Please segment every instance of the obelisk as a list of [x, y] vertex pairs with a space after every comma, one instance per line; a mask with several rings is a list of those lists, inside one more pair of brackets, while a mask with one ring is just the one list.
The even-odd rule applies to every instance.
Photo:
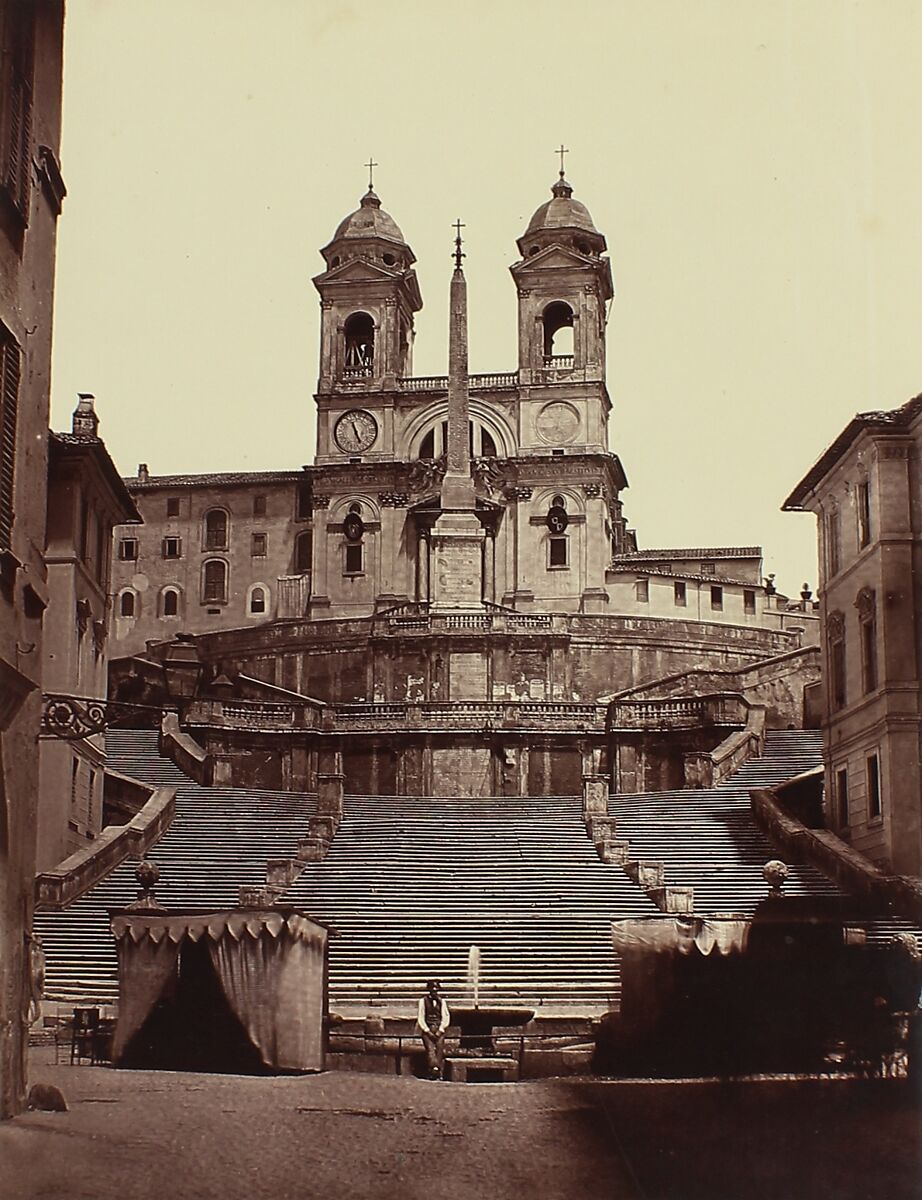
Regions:
[[431, 595], [433, 608], [478, 609], [482, 606], [482, 551], [484, 532], [476, 513], [475, 491], [471, 475], [466, 282], [462, 266], [463, 253], [460, 231], [462, 226], [459, 220], [456, 224], [455, 263], [450, 289], [447, 461], [440, 494], [441, 513], [432, 530], [431, 539], [432, 568]]

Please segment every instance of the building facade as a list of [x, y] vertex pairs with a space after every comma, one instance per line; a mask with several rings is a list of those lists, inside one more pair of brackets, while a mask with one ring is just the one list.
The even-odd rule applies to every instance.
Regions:
[[[92, 396], [82, 396], [74, 413], [71, 432], [50, 434], [49, 455], [48, 512], [45, 552], [49, 602], [44, 625], [42, 685], [46, 696], [104, 699], [107, 695], [110, 574], [114, 527], [140, 518], [100, 437]], [[48, 870], [96, 836], [102, 828], [105, 755], [104, 734], [66, 740], [45, 729], [40, 736], [40, 754], [37, 871]]]
[[43, 553], [46, 507], [47, 452], [56, 225], [65, 191], [59, 165], [63, 24], [63, 4], [58, 0], [4, 0], [0, 5], [0, 1116], [9, 1116], [23, 1105], [31, 978], [30, 966], [38, 770], [37, 734], [41, 703], [42, 619], [49, 600]]
[[[322, 304], [315, 463], [301, 471], [246, 475], [154, 476], [144, 467], [127, 484], [145, 524], [117, 530], [113, 577], [114, 682], [122, 695], [134, 694], [152, 675], [131, 660], [179, 632], [194, 634], [207, 676], [234, 681], [249, 695], [257, 684], [312, 698], [329, 707], [326, 732], [303, 736], [298, 754], [269, 750], [261, 732], [242, 733], [229, 753], [248, 758], [263, 786], [313, 786], [321, 741], [341, 757], [347, 789], [358, 792], [559, 794], [580, 789], [582, 774], [607, 769], [606, 701], [619, 691], [695, 667], [730, 669], [788, 653], [814, 639], [813, 603], [791, 603], [762, 578], [759, 547], [641, 550], [624, 514], [625, 471], [608, 447], [612, 406], [605, 380], [605, 329], [614, 292], [605, 239], [561, 175], [517, 242], [520, 257], [510, 269], [518, 300], [516, 370], [471, 376], [467, 366], [467, 302], [460, 241], [450, 285], [448, 374], [429, 378], [412, 375], [415, 316], [422, 304], [410, 245], [371, 189], [322, 251], [325, 269], [313, 279]], [[195, 731], [214, 753], [223, 753], [207, 728]]]
[[922, 773], [920, 769], [922, 638], [922, 474], [922, 396], [893, 411], [864, 413], [855, 417], [792, 492], [784, 506], [787, 511], [811, 511], [817, 515], [821, 581], [820, 592], [825, 689], [824, 716], [827, 821], [832, 828], [883, 869], [902, 874], [922, 876]]

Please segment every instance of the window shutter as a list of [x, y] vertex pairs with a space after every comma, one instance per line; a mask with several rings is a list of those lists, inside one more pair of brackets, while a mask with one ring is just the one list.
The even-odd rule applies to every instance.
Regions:
[[2, 167], [2, 184], [24, 222], [28, 222], [30, 187], [34, 14], [30, 3], [17, 3], [10, 15], [12, 30], [5, 50], [9, 60], [8, 93], [9, 99], [5, 150]]
[[11, 548], [14, 511], [14, 481], [19, 392], [21, 371], [19, 346], [8, 335], [4, 337], [0, 330], [0, 384], [0, 547]]

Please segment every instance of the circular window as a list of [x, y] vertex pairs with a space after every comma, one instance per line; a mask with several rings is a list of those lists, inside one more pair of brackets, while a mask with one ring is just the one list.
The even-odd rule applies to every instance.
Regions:
[[396, 263], [396, 259], [394, 255], [389, 253], [383, 253], [383, 262], [387, 265], [391, 266]]

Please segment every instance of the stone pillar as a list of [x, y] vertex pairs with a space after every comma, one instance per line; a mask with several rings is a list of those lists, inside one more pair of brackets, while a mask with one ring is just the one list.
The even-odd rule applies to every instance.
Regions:
[[593, 818], [606, 817], [608, 812], [609, 784], [607, 776], [596, 774], [583, 774], [582, 781], [583, 815], [588, 829], [591, 825]]
[[495, 537], [488, 533], [483, 544], [483, 601], [490, 603], [495, 603]]
[[420, 531], [417, 538], [417, 577], [416, 598], [419, 603], [427, 603], [429, 599], [429, 541], [426, 532]]
[[331, 818], [334, 824], [334, 828], [338, 826], [343, 814], [343, 795], [344, 773], [339, 772], [318, 772], [317, 781], [317, 816]]

